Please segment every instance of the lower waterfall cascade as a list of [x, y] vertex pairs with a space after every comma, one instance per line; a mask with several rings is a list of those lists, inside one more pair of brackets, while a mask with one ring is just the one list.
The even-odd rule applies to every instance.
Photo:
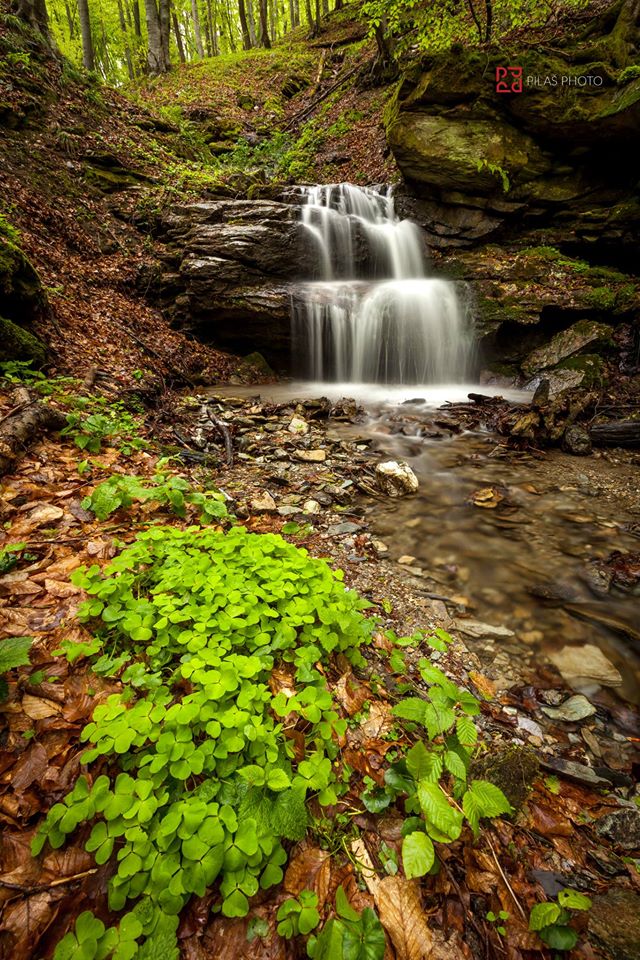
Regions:
[[311, 236], [318, 252], [317, 277], [295, 285], [292, 312], [295, 370], [313, 381], [415, 385], [465, 382], [470, 369], [473, 352], [473, 341], [467, 308], [455, 282], [427, 276], [427, 259], [423, 233], [415, 223], [397, 217], [390, 188], [365, 188], [344, 183], [300, 188], [305, 198], [301, 211], [301, 225]]

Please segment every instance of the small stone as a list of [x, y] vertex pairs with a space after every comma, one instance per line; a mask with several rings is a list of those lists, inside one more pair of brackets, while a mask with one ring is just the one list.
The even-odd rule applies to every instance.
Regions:
[[309, 431], [309, 426], [306, 420], [300, 417], [294, 416], [288, 425], [287, 430], [291, 433], [297, 435], [306, 435]]
[[599, 820], [595, 828], [598, 835], [609, 840], [620, 849], [633, 851], [640, 848], [640, 810], [629, 808], [606, 815]]
[[416, 561], [415, 557], [411, 555], [404, 555], [399, 557], [397, 562], [402, 565], [406, 565], [410, 566]]
[[313, 499], [306, 500], [303, 505], [303, 509], [304, 513], [309, 514], [318, 514], [321, 510], [321, 505], [317, 500]]
[[543, 732], [539, 724], [530, 718], [522, 716], [518, 716], [517, 723], [517, 728], [525, 731], [535, 737], [543, 739]]
[[328, 528], [327, 533], [331, 536], [336, 536], [346, 534], [352, 534], [357, 532], [361, 529], [361, 525], [351, 522], [342, 522], [344, 523], [334, 524]]
[[277, 506], [273, 497], [269, 492], [265, 490], [257, 497], [251, 501], [251, 509], [255, 512], [277, 512]]
[[377, 554], [387, 554], [389, 549], [386, 543], [378, 539], [374, 538], [371, 542], [373, 547]]
[[314, 494], [314, 498], [321, 506], [326, 507], [330, 507], [333, 501], [331, 496], [325, 492], [319, 491]]
[[556, 653], [552, 653], [549, 657], [569, 685], [575, 688], [586, 687], [595, 684], [612, 687], [622, 685], [622, 678], [620, 673], [614, 665], [607, 659], [599, 648], [591, 644], [579, 646], [566, 646]]
[[324, 462], [326, 459], [326, 451], [322, 449], [313, 449], [309, 450], [299, 450], [295, 453], [298, 459], [304, 462]]
[[506, 627], [488, 624], [475, 620], [469, 620], [460, 618], [453, 621], [454, 627], [467, 635], [477, 639], [488, 637], [505, 638], [514, 636], [514, 632]]
[[564, 449], [569, 453], [576, 456], [588, 456], [592, 451], [592, 442], [589, 434], [584, 428], [574, 424], [568, 427], [564, 434], [562, 444]]
[[403, 461], [387, 461], [376, 466], [376, 474], [378, 485], [382, 492], [391, 497], [398, 497], [413, 493], [418, 490], [419, 484], [417, 477], [409, 465]]
[[277, 508], [278, 514], [285, 517], [294, 515], [299, 513], [300, 511], [298, 507], [288, 505], [284, 505]]
[[575, 722], [590, 717], [596, 713], [596, 709], [584, 695], [580, 694], [571, 697], [558, 707], [552, 707], [548, 706], [540, 708], [544, 714], [553, 719], [563, 720], [569, 722]]

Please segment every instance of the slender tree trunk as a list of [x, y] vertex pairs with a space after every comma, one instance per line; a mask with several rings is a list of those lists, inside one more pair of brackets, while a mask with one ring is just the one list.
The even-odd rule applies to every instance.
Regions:
[[329, 12], [329, 0], [322, 0], [322, 12], [323, 16], [327, 16]]
[[172, 20], [177, 49], [180, 61], [182, 64], [186, 63], [186, 57], [180, 27], [177, 16], [174, 10], [172, 13]]
[[91, 71], [95, 70], [95, 56], [91, 28], [91, 24], [88, 4], [88, 0], [78, 0], [78, 10], [82, 42], [83, 60], [83, 64], [86, 70]]
[[269, 11], [270, 25], [270, 36], [272, 41], [275, 41], [277, 38], [277, 5], [276, 0], [271, 0], [271, 4], [268, 7]]
[[236, 53], [236, 46], [233, 28], [233, 23], [230, 10], [229, 0], [226, 0], [224, 8], [226, 16], [227, 28], [231, 53]]
[[141, 38], [142, 34], [141, 25], [141, 21], [139, 4], [139, 0], [132, 0], [132, 6], [134, 26], [134, 32], [137, 37]]
[[219, 53], [218, 30], [218, 8], [217, 3], [213, 5], [212, 0], [207, 0], [209, 22], [211, 31], [212, 45], [212, 55], [216, 57]]
[[267, 0], [259, 0], [260, 32], [260, 42], [261, 46], [267, 49], [271, 49], [271, 41], [269, 36]]
[[311, 5], [311, 0], [305, 0], [305, 11], [306, 15], [307, 23], [311, 29], [313, 26], [313, 17]]
[[343, 0], [335, 0], [335, 5], [334, 10], [338, 11], [343, 9]]
[[151, 74], [159, 74], [165, 72], [163, 54], [159, 14], [156, 4], [156, 0], [145, 0], [145, 11], [147, 27], [148, 41], [148, 48], [147, 59], [148, 69]]
[[321, 15], [321, 0], [315, 0], [315, 16], [314, 31], [313, 29], [314, 37], [318, 35], [320, 31]]
[[200, 19], [197, 0], [191, 0], [191, 8], [196, 50], [200, 59], [204, 59], [204, 51], [202, 39]]
[[171, 69], [170, 54], [170, 38], [171, 16], [170, 5], [171, 7], [171, 0], [159, 0], [159, 16], [162, 56], [163, 60], [163, 72], [167, 72]]
[[295, 26], [295, 7], [294, 0], [289, 0], [288, 6], [289, 10], [290, 27], [292, 30]]
[[121, 30], [123, 37], [125, 60], [127, 65], [128, 75], [130, 80], [133, 80], [135, 76], [133, 67], [133, 63], [129, 44], [127, 28], [122, 0], [117, 0], [119, 20]]
[[488, 43], [490, 42], [492, 34], [493, 18], [493, 9], [492, 0], [485, 0], [486, 15], [486, 19], [485, 42]]
[[251, 47], [251, 41], [245, 5], [245, 0], [238, 0], [238, 10], [241, 28], [243, 49], [248, 51]]
[[75, 39], [76, 33], [75, 29], [75, 25], [72, 13], [68, 0], [65, 0], [65, 10], [68, 27], [69, 31], [69, 35], [70, 39]]
[[251, 45], [254, 49], [257, 45], [257, 38], [253, 0], [246, 0], [246, 6], [248, 23]]

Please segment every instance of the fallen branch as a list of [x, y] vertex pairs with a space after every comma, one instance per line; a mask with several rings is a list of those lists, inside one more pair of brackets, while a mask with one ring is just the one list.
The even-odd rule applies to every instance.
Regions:
[[0, 475], [7, 473], [14, 465], [17, 459], [25, 452], [27, 447], [47, 431], [60, 429], [65, 426], [66, 420], [62, 413], [56, 409], [40, 401], [30, 402], [0, 423]]
[[226, 461], [228, 466], [233, 466], [233, 451], [231, 433], [228, 426], [222, 421], [215, 417], [207, 406], [206, 411], [209, 419], [223, 437], [225, 446]]
[[623, 420], [591, 426], [589, 431], [593, 445], [627, 446], [640, 446], [640, 420]]

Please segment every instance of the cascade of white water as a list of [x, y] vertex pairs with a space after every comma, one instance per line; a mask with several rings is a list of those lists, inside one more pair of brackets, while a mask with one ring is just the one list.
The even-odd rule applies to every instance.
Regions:
[[305, 197], [300, 220], [318, 249], [318, 279], [299, 284], [294, 294], [294, 348], [305, 374], [316, 380], [362, 383], [417, 384], [453, 383], [465, 380], [473, 346], [468, 322], [454, 284], [444, 280], [426, 277], [427, 261], [423, 234], [414, 223], [396, 217], [391, 193], [344, 183], [303, 188]]

